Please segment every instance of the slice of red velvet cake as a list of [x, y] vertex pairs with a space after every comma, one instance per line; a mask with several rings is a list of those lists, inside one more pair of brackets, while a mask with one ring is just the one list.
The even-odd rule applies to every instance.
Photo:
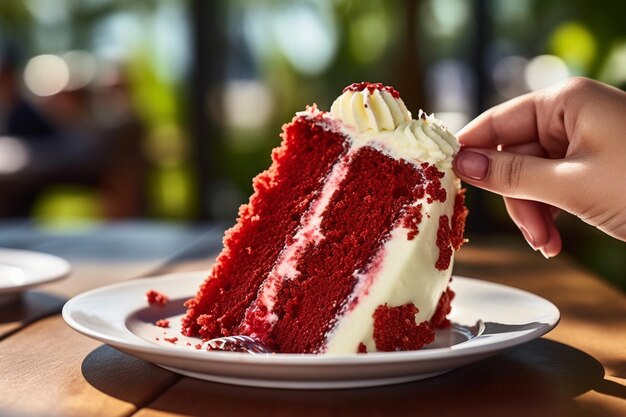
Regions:
[[460, 183], [451, 168], [452, 158], [459, 148], [458, 141], [439, 121], [420, 112], [416, 121], [412, 119], [397, 91], [379, 84], [362, 83], [348, 86], [327, 113], [313, 106], [295, 116], [292, 122], [284, 126], [281, 145], [273, 151], [271, 167], [254, 179], [254, 193], [247, 204], [240, 208], [237, 224], [225, 233], [223, 250], [195, 298], [187, 302], [188, 311], [183, 321], [183, 334], [208, 338], [240, 334], [254, 336], [278, 353], [348, 353], [418, 349], [434, 340], [434, 329], [449, 324], [446, 318], [454, 294], [448, 289], [454, 252], [461, 246], [466, 213]]

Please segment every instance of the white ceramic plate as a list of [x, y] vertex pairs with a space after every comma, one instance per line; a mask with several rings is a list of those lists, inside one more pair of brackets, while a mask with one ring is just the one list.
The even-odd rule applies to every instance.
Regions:
[[31, 287], [63, 278], [67, 276], [71, 270], [70, 264], [65, 260], [59, 257], [43, 253], [30, 251], [0, 248], [0, 303]]
[[[201, 340], [180, 335], [180, 318], [184, 313], [183, 302], [193, 296], [205, 276], [206, 272], [193, 272], [133, 280], [93, 290], [75, 297], [66, 303], [63, 309], [63, 317], [72, 328], [88, 336], [108, 344], [122, 351], [183, 375], [219, 382], [251, 386], [296, 389], [352, 388], [392, 384], [428, 378], [483, 359], [508, 348], [542, 336], [557, 325], [560, 313], [553, 304], [540, 297], [521, 290], [470, 278], [454, 277], [451, 286], [456, 293], [450, 318], [454, 324], [449, 329], [438, 331], [436, 342], [418, 351], [336, 355], [312, 355], [284, 354], [252, 355], [244, 353], [198, 350], [194, 347]], [[170, 302], [164, 307], [148, 306], [144, 294], [152, 289], [162, 292], [170, 297]], [[159, 319], [170, 319], [171, 328], [159, 328], [154, 323]], [[172, 344], [172, 338], [179, 339]]]

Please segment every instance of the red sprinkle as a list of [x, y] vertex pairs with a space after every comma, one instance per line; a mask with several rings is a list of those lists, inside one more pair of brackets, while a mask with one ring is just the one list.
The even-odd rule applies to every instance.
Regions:
[[354, 83], [344, 88], [343, 92], [349, 91], [353, 91], [358, 92], [367, 89], [371, 95], [375, 90], [386, 91], [390, 93], [394, 98], [400, 98], [399, 92], [390, 86], [385, 86], [381, 83], [362, 82], [360, 83]]
[[367, 348], [365, 344], [361, 342], [358, 347], [357, 353], [360, 354], [366, 354], [367, 352]]
[[378, 306], [373, 315], [374, 321], [374, 331], [373, 335], [377, 350], [382, 351], [399, 351], [420, 349], [425, 345], [434, 341], [435, 335], [433, 330], [428, 322], [416, 323], [415, 317], [419, 310], [414, 304], [410, 303], [400, 306], [394, 307], [390, 307], [386, 304]]
[[169, 320], [165, 319], [159, 319], [161, 320], [157, 320], [155, 324], [156, 326], [164, 328], [169, 328], [170, 323]]
[[150, 305], [155, 305], [164, 306], [169, 301], [169, 297], [166, 295], [157, 291], [153, 290], [149, 290], [146, 294], [146, 296], [147, 300]]
[[175, 344], [178, 340], [178, 338], [177, 337], [174, 337], [170, 338], [164, 338], [164, 340], [173, 344]]

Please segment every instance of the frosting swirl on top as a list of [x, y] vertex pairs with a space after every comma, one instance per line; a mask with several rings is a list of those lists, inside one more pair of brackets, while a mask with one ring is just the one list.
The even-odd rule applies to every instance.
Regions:
[[377, 132], [370, 130], [354, 135], [352, 139], [354, 147], [372, 146], [394, 158], [421, 163], [426, 162], [437, 166], [441, 169], [447, 169], [451, 168], [453, 156], [461, 149], [458, 139], [446, 128], [444, 124], [433, 116], [428, 116], [420, 110], [419, 119], [403, 123], [392, 131]]
[[413, 120], [398, 92], [394, 89], [378, 83], [360, 83], [350, 85], [343, 90], [343, 94], [336, 99], [331, 108], [331, 116], [336, 120], [351, 134], [353, 146], [357, 148], [364, 146], [373, 146], [393, 157], [420, 163], [425, 162], [436, 165], [443, 169], [451, 168], [453, 158], [460, 149], [459, 141], [440, 120], [420, 110], [417, 119]]
[[411, 120], [410, 122], [400, 125], [394, 132], [395, 143], [389, 145], [396, 150], [409, 157], [420, 161], [438, 165], [446, 168], [450, 168], [453, 157], [460, 150], [460, 145], [458, 140], [447, 128], [443, 123], [432, 115], [428, 116], [420, 110], [418, 120]]
[[340, 120], [347, 126], [351, 126], [361, 133], [370, 130], [378, 132], [389, 130], [394, 130], [401, 124], [411, 120], [411, 115], [402, 100], [394, 89], [377, 84], [361, 83], [350, 86], [345, 89], [342, 95], [337, 98], [331, 107], [331, 112], [334, 117]]

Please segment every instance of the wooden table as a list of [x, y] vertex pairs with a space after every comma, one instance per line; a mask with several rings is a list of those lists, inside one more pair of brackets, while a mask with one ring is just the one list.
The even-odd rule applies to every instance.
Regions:
[[208, 226], [187, 227], [140, 223], [109, 225], [73, 234], [59, 234], [39, 230], [29, 223], [2, 222], [0, 226], [0, 247], [30, 248], [63, 255], [73, 263], [74, 271], [68, 279], [27, 292], [19, 303], [0, 308], [0, 416], [185, 416], [204, 415], [233, 417], [240, 416], [455, 416], [626, 416], [626, 298], [623, 293], [582, 268], [563, 254], [549, 261], [528, 249], [517, 237], [508, 242], [500, 238], [471, 242], [459, 254], [454, 273], [501, 283], [531, 291], [553, 301], [563, 313], [560, 325], [545, 337], [514, 348], [482, 362], [428, 380], [378, 388], [326, 391], [291, 391], [249, 388], [211, 383], [180, 376], [122, 353], [73, 331], [61, 320], [60, 309], [68, 298], [87, 289], [139, 276], [208, 268], [212, 257], [220, 246], [221, 228]]

